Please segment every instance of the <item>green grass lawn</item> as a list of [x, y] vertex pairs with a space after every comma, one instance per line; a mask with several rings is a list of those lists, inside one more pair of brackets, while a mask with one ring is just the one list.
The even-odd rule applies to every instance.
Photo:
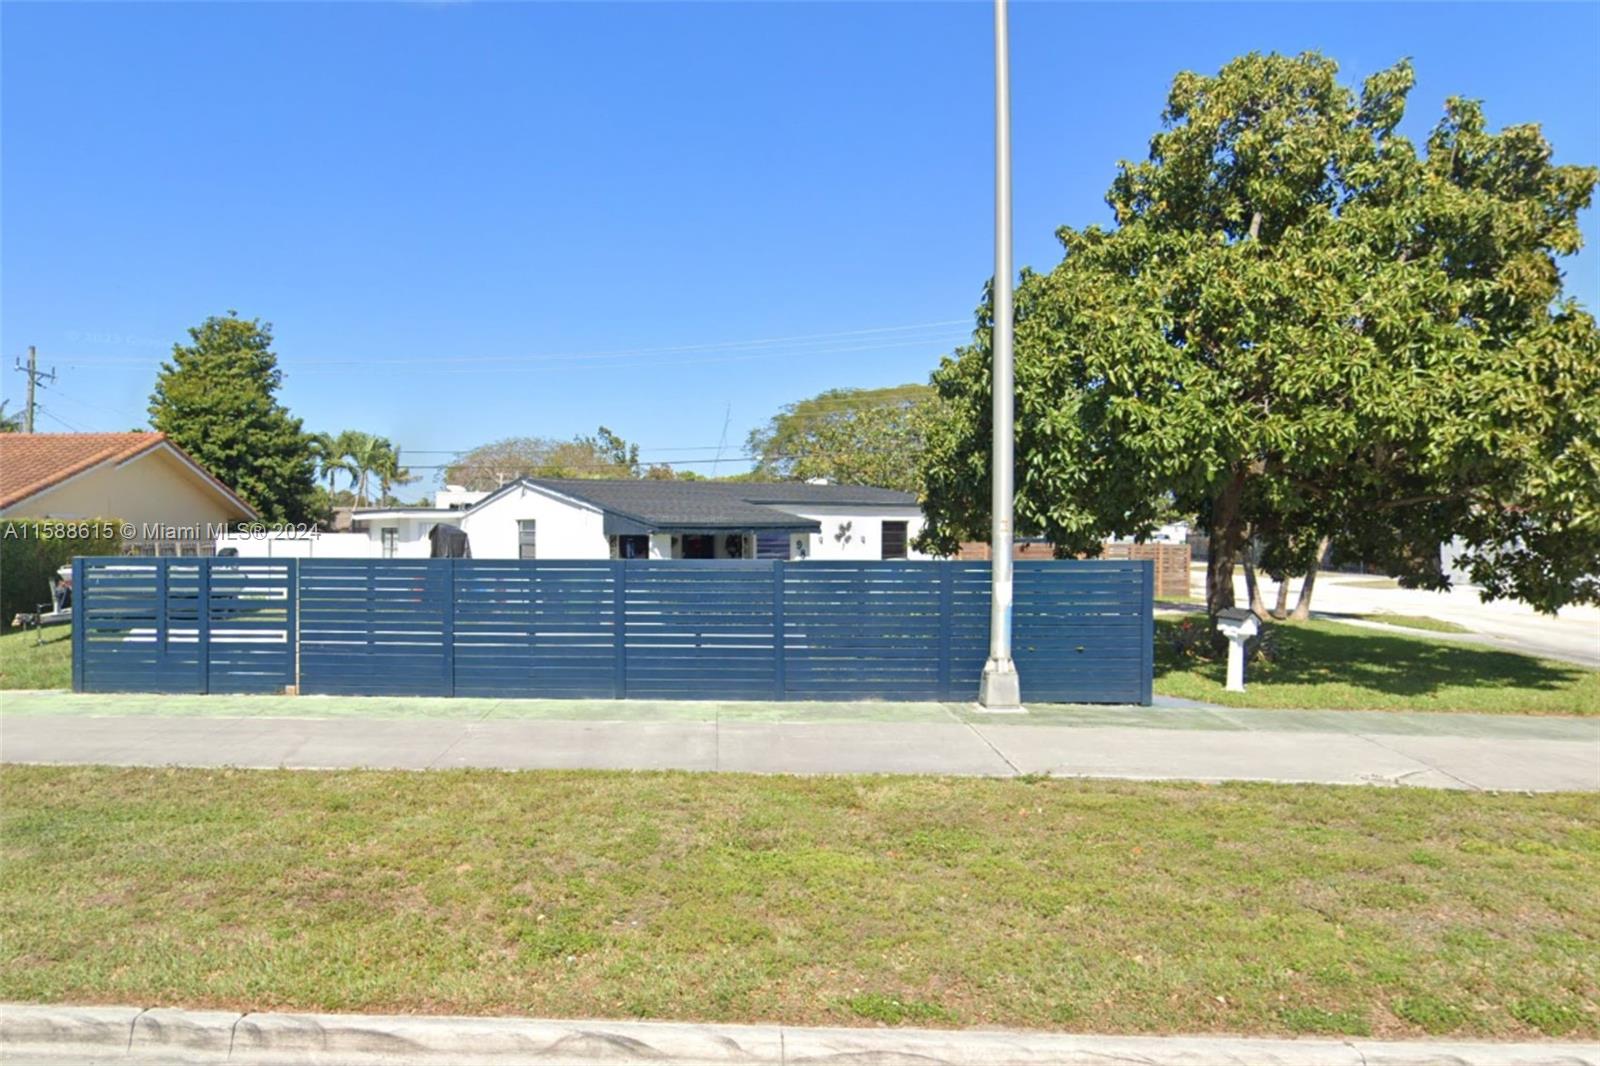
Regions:
[[1461, 633], [1472, 632], [1467, 627], [1446, 620], [1436, 619], [1428, 616], [1397, 614], [1378, 612], [1358, 615], [1354, 616], [1365, 621], [1432, 632]]
[[1157, 618], [1155, 693], [1240, 707], [1473, 712], [1477, 713], [1600, 715], [1600, 671], [1464, 644], [1387, 633], [1331, 622], [1274, 623], [1281, 657], [1273, 663], [1249, 664], [1246, 693], [1225, 692], [1225, 659], [1186, 658], [1175, 652], [1172, 639], [1183, 619]]
[[7, 766], [0, 770], [0, 923], [0, 1001], [141, 1003], [234, 1009], [473, 1013], [839, 1024], [999, 1025], [1084, 1031], [1591, 1037], [1599, 1036], [1600, 828], [1592, 795], [1486, 795], [1402, 789], [918, 778], [589, 773], [219, 771]]
[[[31, 631], [15, 631], [0, 636], [0, 689], [66, 689], [71, 687], [71, 630], [68, 625], [46, 628], [42, 633]], [[42, 634], [45, 643], [38, 643]]]
[[1397, 579], [1386, 577], [1377, 577], [1357, 580], [1348, 580], [1339, 582], [1343, 587], [1361, 589], [1397, 589], [1401, 587]]

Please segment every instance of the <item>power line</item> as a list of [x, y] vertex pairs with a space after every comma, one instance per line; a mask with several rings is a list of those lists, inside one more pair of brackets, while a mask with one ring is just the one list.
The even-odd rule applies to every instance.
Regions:
[[[920, 345], [954, 343], [970, 335], [965, 331], [952, 335], [948, 327], [963, 324], [965, 320], [948, 320], [937, 322], [744, 341], [732, 341], [585, 352], [557, 352], [504, 356], [440, 355], [383, 359], [296, 357], [286, 372], [298, 373], [336, 369], [348, 366], [455, 365], [465, 368], [473, 364], [504, 371], [504, 364], [564, 362], [603, 364], [609, 366], [658, 365], [654, 362], [616, 364], [605, 361], [647, 355], [668, 355], [701, 352], [747, 352], [745, 356], [728, 359], [688, 360], [664, 360], [660, 365], [690, 365], [696, 362], [740, 361], [744, 359], [797, 357]], [[148, 365], [156, 357], [76, 355], [60, 357], [74, 365]], [[874, 335], [929, 331], [938, 328], [939, 332], [920, 337], [859, 343], [860, 339]]]
[[[624, 470], [629, 464], [606, 461], [549, 461], [532, 463], [496, 462], [493, 458], [480, 461], [468, 461], [448, 463], [404, 464], [407, 470], [483, 469], [504, 467], [517, 468], [535, 468], [545, 465], [567, 469], [594, 470]], [[734, 462], [734, 458], [704, 458], [661, 460], [640, 460], [639, 465], [644, 467], [655, 466], [673, 467], [712, 464]], [[763, 456], [767, 460], [798, 460], [812, 457], [812, 453], [783, 453]], [[758, 457], [742, 455], [742, 459], [753, 461]]]
[[[804, 405], [808, 411], [824, 411], [849, 410], [857, 408], [861, 402], [860, 396], [847, 396], [824, 399], [815, 397], [782, 405], [787, 407]], [[495, 441], [466, 447], [425, 449], [409, 447], [402, 449], [409, 455], [465, 455]], [[716, 445], [682, 446], [654, 446], [640, 445], [643, 451], [652, 453], [667, 452], [713, 452], [726, 447], [726, 443]], [[887, 391], [905, 386], [887, 386], [883, 387], [861, 388], [859, 392], [874, 392]], [[871, 405], [875, 407], [894, 407], [905, 401], [890, 401]], [[553, 439], [552, 444], [570, 444], [570, 439]], [[501, 439], [519, 439], [514, 437]]]
[[[961, 338], [927, 338], [820, 348], [771, 350], [690, 359], [606, 361], [617, 357], [549, 357], [533, 366], [533, 356], [524, 361], [524, 365], [501, 364], [497, 365], [470, 364], [453, 366], [451, 370], [453, 374], [486, 373], [497, 374], [567, 372], [579, 370], [610, 370], [636, 368], [669, 369], [688, 366], [722, 364], [784, 359], [799, 360], [862, 352], [912, 348], [936, 348], [935, 354], [942, 356], [958, 345]], [[280, 365], [286, 377], [335, 373], [357, 365], [328, 360]], [[62, 360], [64, 366], [139, 371], [147, 370], [147, 365], [118, 361], [107, 363], [98, 361], [92, 357], [67, 357]], [[433, 362], [447, 361], [450, 357], [440, 357]]]
[[84, 432], [79, 427], [66, 421], [41, 405], [37, 405], [37, 412], [44, 415], [71, 431], [76, 432]]
[[144, 419], [140, 416], [131, 415], [126, 409], [108, 407], [104, 405], [85, 400], [74, 396], [62, 393], [57, 388], [53, 395], [59, 400], [65, 400], [75, 404], [109, 414], [114, 415], [119, 418], [128, 418], [136, 423]]
[[[889, 333], [918, 332], [966, 324], [966, 320], [946, 320], [935, 322], [829, 332], [750, 340], [629, 348], [595, 352], [563, 352], [508, 356], [446, 356], [406, 357], [395, 359], [369, 359], [323, 360], [320, 365], [392, 365], [415, 364], [432, 365], [441, 361], [466, 363], [511, 362], [546, 360], [582, 360], [620, 358], [646, 355], [725, 350], [737, 351], [786, 346], [815, 341], [827, 342]], [[868, 343], [867, 348], [878, 346]]]

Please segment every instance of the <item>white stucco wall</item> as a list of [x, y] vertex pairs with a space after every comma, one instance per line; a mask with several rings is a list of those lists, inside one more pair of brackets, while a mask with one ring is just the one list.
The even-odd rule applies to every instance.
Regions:
[[234, 549], [239, 557], [256, 558], [376, 558], [380, 555], [378, 543], [370, 540], [365, 533], [319, 533], [313, 536], [278, 533], [264, 534], [232, 533], [217, 537], [216, 546], [218, 551], [228, 548]]
[[[580, 501], [526, 486], [518, 486], [480, 507], [464, 512], [387, 517], [361, 517], [368, 530], [345, 534], [324, 534], [308, 539], [232, 535], [219, 540], [218, 547], [235, 546], [241, 556], [381, 558], [381, 529], [388, 526], [398, 530], [396, 558], [426, 558], [430, 553], [429, 531], [437, 521], [457, 522], [466, 533], [475, 559], [518, 559], [518, 522], [527, 518], [537, 522], [537, 556], [541, 559], [608, 559], [613, 555], [600, 510]], [[793, 534], [790, 560], [879, 560], [882, 556], [882, 525], [885, 520], [907, 522], [907, 559], [931, 559], [910, 546], [922, 529], [923, 517], [916, 506], [867, 508], [774, 505], [820, 523], [818, 534]], [[672, 534], [652, 534], [648, 556], [653, 559], [672, 559]], [[727, 557], [724, 531], [715, 535], [716, 558]], [[745, 535], [743, 558], [755, 558], [755, 538]]]
[[822, 560], [879, 560], [882, 552], [882, 525], [884, 521], [905, 521], [907, 525], [907, 558], [913, 560], [934, 558], [914, 550], [913, 543], [921, 531], [924, 521], [919, 508], [912, 506], [868, 509], [860, 507], [825, 507], [798, 505], [774, 505], [784, 510], [820, 522], [820, 533], [794, 537], [791, 559], [800, 559], [800, 546], [803, 541], [807, 558]]
[[432, 501], [435, 508], [446, 509], [464, 509], [480, 501], [490, 495], [489, 491], [469, 490], [461, 486], [448, 484], [436, 492]]
[[464, 514], [460, 526], [468, 535], [472, 556], [477, 559], [518, 559], [518, 522], [527, 519], [536, 521], [536, 552], [539, 559], [606, 559], [610, 557], [610, 546], [605, 534], [602, 514], [597, 508], [520, 484], [500, 496]]
[[431, 552], [430, 530], [441, 520], [437, 515], [415, 517], [363, 519], [367, 526], [366, 535], [372, 557], [382, 557], [382, 529], [387, 528], [396, 529], [395, 558], [428, 558]]

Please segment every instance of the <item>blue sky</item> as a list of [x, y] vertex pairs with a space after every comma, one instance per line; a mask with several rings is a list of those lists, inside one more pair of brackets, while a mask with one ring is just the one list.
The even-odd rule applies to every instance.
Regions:
[[[445, 453], [508, 435], [569, 436], [603, 423], [643, 445], [645, 456], [709, 472], [726, 427], [727, 457], [780, 405], [834, 386], [880, 386], [921, 379], [964, 336], [992, 262], [991, 15], [986, 4], [414, 4], [146, 5], [0, 4], [0, 351], [4, 394], [16, 410], [24, 379], [9, 367], [33, 343], [60, 380], [44, 393], [40, 429], [123, 429], [140, 424], [157, 364], [188, 326], [229, 308], [274, 322], [288, 405], [313, 429], [365, 428], [397, 440], [416, 469], [447, 460]], [[1419, 71], [1404, 132], [1423, 137], [1451, 93], [1484, 98], [1492, 125], [1540, 121], [1562, 162], [1600, 163], [1600, 5], [1018, 4], [1012, 5], [1016, 261], [1045, 269], [1058, 259], [1055, 227], [1109, 221], [1102, 199], [1118, 159], [1143, 156], [1174, 72], [1212, 71], [1241, 51], [1319, 49], [1336, 58], [1350, 83], [1406, 55]], [[1594, 307], [1600, 278], [1594, 248], [1566, 261], [1569, 290]]]

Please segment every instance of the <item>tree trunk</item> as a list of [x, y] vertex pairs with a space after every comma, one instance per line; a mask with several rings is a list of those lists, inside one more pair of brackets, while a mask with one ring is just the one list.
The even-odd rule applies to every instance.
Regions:
[[1208, 614], [1214, 618], [1220, 610], [1235, 607], [1233, 571], [1244, 533], [1240, 511], [1245, 475], [1240, 471], [1234, 473], [1213, 502], [1208, 554], [1206, 596]]
[[1275, 606], [1272, 611], [1272, 617], [1281, 621], [1287, 616], [1288, 606], [1289, 585], [1290, 581], [1289, 575], [1285, 574], [1278, 587]]
[[1251, 546], [1248, 539], [1244, 546], [1242, 561], [1249, 605], [1249, 609], [1264, 621], [1269, 617], [1260, 589], [1258, 576], [1251, 558]]
[[1329, 548], [1330, 538], [1325, 535], [1319, 542], [1316, 556], [1306, 574], [1297, 603], [1290, 617], [1300, 622], [1309, 618], [1314, 585], [1318, 570]]

